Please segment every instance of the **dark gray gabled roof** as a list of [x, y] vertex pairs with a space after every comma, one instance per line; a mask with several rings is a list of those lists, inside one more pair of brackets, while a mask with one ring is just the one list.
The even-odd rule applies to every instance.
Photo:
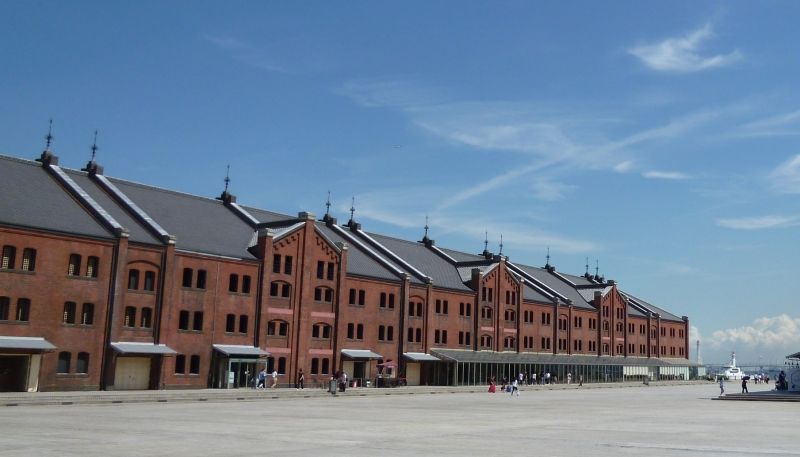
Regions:
[[667, 320], [672, 321], [683, 322], [683, 319], [661, 308], [651, 304], [628, 293], [621, 290], [619, 292], [624, 296], [636, 302], [640, 305], [650, 310], [651, 312], [659, 314], [662, 320]]
[[524, 300], [528, 301], [532, 301], [544, 303], [551, 303], [554, 301], [549, 297], [548, 297], [531, 287], [530, 283], [526, 282], [524, 285], [523, 296]]
[[594, 309], [575, 288], [569, 285], [543, 268], [533, 267], [525, 265], [514, 264], [523, 271], [559, 294], [571, 300], [573, 305], [578, 308]]
[[260, 223], [269, 223], [288, 220], [296, 219], [296, 217], [291, 216], [278, 213], [255, 208], [248, 206], [242, 205], [238, 205], [243, 209], [252, 216]]
[[418, 270], [432, 279], [434, 286], [463, 291], [473, 291], [464, 284], [456, 267], [449, 262], [430, 250], [422, 243], [403, 240], [383, 235], [368, 233], [368, 235]]
[[176, 236], [176, 249], [246, 259], [254, 258], [247, 250], [254, 229], [237, 216], [220, 201], [117, 179], [108, 179], [170, 234]]
[[113, 234], [109, 231], [50, 176], [40, 163], [0, 155], [0, 222], [12, 225], [94, 237], [113, 238]]
[[153, 236], [150, 231], [134, 219], [108, 195], [91, 180], [86, 172], [67, 169], [63, 169], [72, 179], [117, 221], [129, 232], [131, 241], [150, 244], [163, 244], [160, 240]]
[[486, 260], [485, 256], [471, 254], [449, 249], [439, 247], [438, 248], [458, 262], [470, 262]]
[[385, 280], [401, 281], [401, 278], [375, 260], [358, 246], [341, 237], [338, 233], [328, 227], [323, 223], [318, 222], [316, 226], [319, 231], [333, 243], [345, 243], [348, 247], [348, 258], [346, 268], [346, 273], [348, 274]]

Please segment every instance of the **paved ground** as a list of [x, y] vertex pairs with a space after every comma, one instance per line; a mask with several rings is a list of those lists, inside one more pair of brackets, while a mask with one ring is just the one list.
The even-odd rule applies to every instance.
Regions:
[[[288, 398], [275, 401], [252, 401], [0, 407], [0, 456], [114, 456], [133, 455], [305, 456], [315, 455], [354, 456], [419, 455], [498, 456], [502, 455], [571, 456], [641, 455], [658, 456], [800, 456], [796, 432], [800, 409], [797, 403], [709, 401], [719, 390], [714, 384], [593, 389], [564, 389], [525, 391], [516, 399], [505, 394], [471, 393], [357, 396], [357, 392], [343, 397]], [[751, 386], [754, 391], [773, 386]]]

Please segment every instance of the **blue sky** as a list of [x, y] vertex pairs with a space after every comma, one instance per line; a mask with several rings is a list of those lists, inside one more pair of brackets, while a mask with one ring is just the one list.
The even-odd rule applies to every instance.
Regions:
[[800, 28], [800, 2], [455, 2], [82, 2], [4, 1], [0, 7], [0, 153], [33, 158], [41, 151], [49, 117], [54, 119], [54, 149], [64, 165], [79, 168], [88, 160], [93, 130], [98, 129], [99, 161], [110, 175], [207, 196], [221, 193], [226, 164], [231, 166], [231, 190], [242, 203], [291, 214], [304, 210], [323, 214], [327, 191], [331, 190], [335, 215], [346, 222], [351, 196], [355, 196], [356, 218], [369, 230], [419, 240], [428, 214], [432, 237], [442, 246], [479, 253], [488, 230], [491, 250], [497, 251], [501, 233], [511, 261], [542, 266], [548, 246], [557, 269], [581, 275], [586, 261], [633, 294], [690, 318], [706, 361], [723, 361], [732, 349], [748, 360], [775, 360], [800, 349], [800, 311], [794, 295], [799, 271], [800, 193]]

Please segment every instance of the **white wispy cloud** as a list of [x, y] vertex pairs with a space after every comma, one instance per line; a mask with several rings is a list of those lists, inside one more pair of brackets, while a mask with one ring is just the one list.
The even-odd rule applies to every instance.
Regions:
[[751, 350], [755, 349], [776, 350], [796, 350], [800, 342], [800, 318], [792, 317], [786, 314], [772, 317], [762, 317], [754, 320], [750, 325], [714, 331], [707, 340], [714, 347], [730, 348], [747, 347]]
[[772, 189], [779, 193], [795, 194], [800, 193], [800, 154], [791, 157], [774, 169], [768, 176], [768, 180]]
[[750, 122], [737, 129], [739, 136], [753, 137], [790, 136], [800, 135], [800, 110], [790, 112], [781, 114]]
[[713, 68], [726, 66], [743, 59], [738, 49], [726, 54], [701, 55], [701, 45], [707, 40], [713, 36], [712, 24], [708, 23], [698, 29], [680, 37], [669, 38], [657, 43], [645, 44], [631, 48], [627, 51], [641, 60], [645, 65], [654, 70], [684, 73], [695, 72]]
[[576, 190], [578, 186], [563, 183], [555, 181], [549, 177], [543, 176], [534, 179], [531, 185], [531, 189], [534, 196], [538, 199], [546, 201], [556, 201], [563, 200], [570, 193]]
[[717, 219], [715, 224], [721, 227], [740, 230], [755, 230], [787, 227], [796, 226], [800, 223], [800, 219], [796, 216], [766, 215], [768, 216], [737, 218]]
[[628, 161], [624, 161], [617, 164], [612, 167], [613, 171], [617, 172], [618, 173], [626, 173], [634, 169], [634, 162], [629, 160]]
[[202, 37], [213, 45], [229, 54], [231, 58], [244, 64], [269, 72], [286, 73], [287, 69], [272, 58], [252, 44], [237, 38], [229, 36], [208, 35], [207, 34]]
[[670, 171], [660, 171], [654, 170], [642, 173], [642, 176], [649, 179], [677, 180], [684, 180], [691, 179], [691, 176], [687, 174], [682, 172]]

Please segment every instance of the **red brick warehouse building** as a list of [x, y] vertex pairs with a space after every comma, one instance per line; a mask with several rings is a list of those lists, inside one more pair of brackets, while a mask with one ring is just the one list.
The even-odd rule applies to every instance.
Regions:
[[421, 241], [407, 241], [365, 231], [353, 218], [342, 226], [328, 214], [319, 220], [305, 211], [295, 217], [240, 205], [226, 189], [218, 199], [196, 196], [105, 176], [103, 168], [92, 161], [82, 171], [59, 167], [58, 157], [48, 150], [35, 161], [0, 155], [0, 391], [246, 387], [264, 365], [279, 372], [281, 385], [293, 384], [302, 368], [308, 384], [323, 384], [339, 369], [364, 386], [368, 382], [395, 383], [400, 377], [410, 384], [477, 384], [489, 378], [550, 373], [561, 381], [581, 376], [585, 382], [643, 378], [688, 379], [693, 371], [688, 359], [688, 321], [620, 290], [616, 282], [587, 273], [582, 276], [563, 274], [550, 265], [535, 267], [512, 263], [507, 256], [487, 251], [477, 255], [441, 248], [425, 235]]

